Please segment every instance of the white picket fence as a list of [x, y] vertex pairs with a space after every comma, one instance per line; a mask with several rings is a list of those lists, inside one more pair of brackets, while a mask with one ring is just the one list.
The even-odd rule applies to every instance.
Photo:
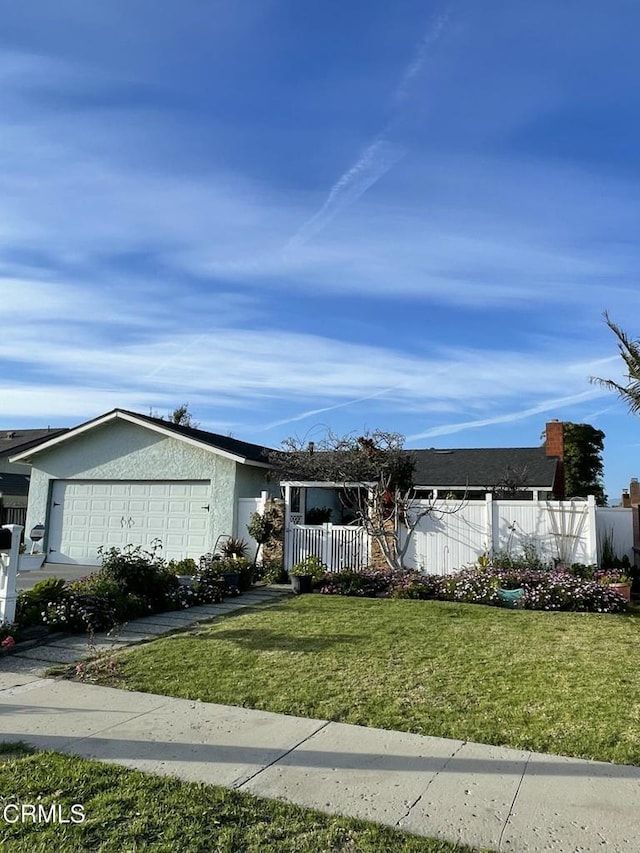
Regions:
[[293, 524], [286, 530], [285, 545], [285, 567], [287, 571], [306, 557], [312, 555], [318, 556], [327, 566], [329, 570], [334, 571], [346, 567], [358, 569], [368, 565], [370, 557], [370, 541], [363, 527], [356, 526], [326, 524], [320, 525], [309, 525]]
[[[533, 544], [539, 554], [550, 562], [555, 559], [567, 564], [578, 562], [588, 564], [599, 563], [604, 536], [612, 536], [618, 557], [627, 554], [633, 563], [632, 511], [628, 509], [596, 507], [594, 499], [561, 501], [493, 501], [490, 496], [485, 501], [468, 501], [461, 508], [459, 501], [439, 501], [433, 511], [421, 520], [412, 537], [405, 559], [407, 565], [430, 573], [447, 574], [466, 565], [475, 563], [480, 555], [494, 551], [507, 551], [517, 555], [529, 543]], [[289, 569], [310, 553], [319, 556], [331, 571], [335, 571], [343, 567], [362, 568], [370, 561], [370, 541], [363, 528], [350, 526], [291, 524], [287, 530], [285, 542], [285, 567]]]

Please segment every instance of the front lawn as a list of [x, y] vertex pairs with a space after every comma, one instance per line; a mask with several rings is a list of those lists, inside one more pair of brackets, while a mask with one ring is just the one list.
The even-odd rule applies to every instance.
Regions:
[[[48, 752], [30, 754], [19, 745], [0, 744], [0, 849], [5, 853], [88, 853], [178, 853], [358, 853], [457, 853], [474, 853], [470, 848], [418, 837], [361, 821], [329, 815], [212, 786], [184, 782]], [[60, 807], [59, 815], [68, 821], [84, 813], [84, 823], [16, 821], [17, 805], [40, 804], [47, 813], [52, 804]], [[71, 812], [73, 804], [83, 807]]]
[[129, 689], [297, 715], [623, 763], [640, 764], [640, 620], [638, 616], [518, 611], [448, 602], [352, 598], [312, 595], [218, 620], [214, 625], [162, 639], [122, 654], [116, 677], [108, 682]]

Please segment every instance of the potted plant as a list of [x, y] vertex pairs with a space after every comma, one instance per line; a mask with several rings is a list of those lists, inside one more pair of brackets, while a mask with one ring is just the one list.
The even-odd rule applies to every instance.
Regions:
[[289, 574], [294, 594], [298, 594], [311, 593], [314, 581], [320, 580], [327, 570], [326, 566], [317, 555], [310, 555], [305, 558], [296, 564], [289, 570]]
[[220, 548], [220, 552], [221, 556], [227, 559], [238, 560], [246, 558], [247, 555], [248, 545], [244, 540], [234, 537], [228, 537], [227, 539]]
[[631, 598], [631, 582], [629, 576], [625, 574], [621, 571], [616, 569], [606, 569], [599, 572], [595, 573], [595, 579], [600, 583], [607, 586], [622, 596], [626, 601], [630, 602]]

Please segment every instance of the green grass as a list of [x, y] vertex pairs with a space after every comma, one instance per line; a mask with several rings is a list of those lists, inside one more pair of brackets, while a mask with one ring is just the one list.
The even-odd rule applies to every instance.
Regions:
[[640, 618], [633, 616], [516, 611], [455, 603], [326, 597], [314, 595], [228, 617], [204, 628], [153, 642], [123, 654], [117, 678], [109, 683], [135, 690], [357, 724], [618, 762], [640, 764]]
[[[473, 853], [469, 848], [413, 836], [388, 828], [355, 820], [333, 816], [216, 787], [184, 782], [48, 752], [30, 754], [23, 746], [0, 744], [0, 849], [5, 853], [89, 853], [264, 853], [380, 853], [385, 850], [391, 853]], [[46, 823], [7, 823], [2, 816], [6, 802], [62, 806], [62, 815], [68, 817], [73, 803], [84, 806], [85, 822], [76, 824]]]

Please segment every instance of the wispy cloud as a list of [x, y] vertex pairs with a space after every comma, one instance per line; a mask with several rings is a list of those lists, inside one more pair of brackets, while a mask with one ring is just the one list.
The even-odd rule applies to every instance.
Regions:
[[380, 180], [404, 155], [405, 151], [403, 147], [388, 140], [386, 131], [365, 148], [355, 164], [343, 174], [331, 189], [327, 198], [322, 206], [299, 230], [286, 245], [284, 250], [285, 254], [301, 246], [318, 233], [337, 215], [355, 202], [372, 186]]
[[570, 395], [546, 400], [534, 406], [527, 408], [485, 418], [463, 422], [442, 425], [422, 432], [407, 436], [407, 441], [415, 441], [426, 438], [432, 438], [444, 435], [448, 435], [499, 424], [507, 424], [526, 419], [532, 416], [574, 405], [603, 395], [603, 391], [592, 390]]
[[408, 98], [412, 82], [420, 73], [428, 57], [430, 49], [440, 37], [450, 18], [450, 10], [447, 9], [436, 18], [433, 22], [429, 22], [425, 33], [417, 49], [412, 61], [407, 67], [395, 92], [395, 100], [400, 103]]
[[397, 390], [400, 386], [399, 385], [388, 388], [360, 397], [333, 405], [319, 408], [311, 409], [287, 418], [271, 422], [258, 429], [268, 430], [291, 423], [302, 421], [320, 414], [357, 405], [357, 404], [379, 398]]
[[439, 17], [430, 24], [411, 61], [406, 68], [395, 91], [393, 99], [396, 105], [395, 113], [382, 131], [372, 142], [367, 145], [355, 163], [334, 184], [321, 208], [305, 223], [287, 243], [284, 250], [285, 254], [303, 245], [314, 236], [324, 229], [327, 224], [342, 211], [352, 205], [400, 161], [406, 152], [404, 147], [390, 138], [401, 117], [401, 109], [408, 97], [411, 83], [418, 75], [426, 62], [429, 50], [440, 37], [448, 18], [448, 13]]

